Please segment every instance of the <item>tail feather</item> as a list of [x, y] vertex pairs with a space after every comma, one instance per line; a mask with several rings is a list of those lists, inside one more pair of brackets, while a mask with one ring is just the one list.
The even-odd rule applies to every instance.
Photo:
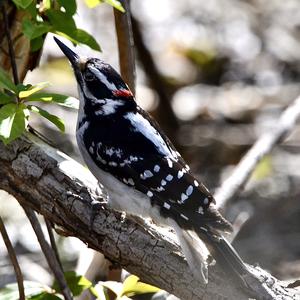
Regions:
[[174, 228], [180, 243], [183, 252], [190, 268], [195, 277], [201, 282], [204, 283], [208, 283], [208, 264], [207, 260], [210, 253], [223, 270], [234, 280], [240, 282], [242, 286], [247, 286], [244, 280], [244, 276], [249, 272], [247, 267], [230, 243], [222, 236], [218, 233], [212, 232], [203, 227], [199, 228], [194, 228], [194, 230], [184, 229], [174, 220], [170, 219], [170, 226]]
[[241, 258], [236, 251], [231, 245], [223, 236], [214, 234], [212, 232], [201, 230], [203, 229], [197, 229], [196, 232], [200, 239], [204, 241], [213, 257], [226, 273], [230, 275], [233, 279], [241, 281], [242, 285], [246, 285], [244, 279], [244, 275], [246, 275], [249, 271]]
[[209, 253], [204, 243], [198, 237], [193, 231], [187, 230], [182, 229], [174, 220], [170, 220], [170, 224], [175, 230], [181, 246], [183, 252], [190, 268], [192, 272], [196, 279], [198, 279], [201, 283], [206, 284], [208, 283], [208, 270], [207, 266], [208, 266], [207, 260]]
[[201, 219], [197, 218], [199, 216], [192, 218], [192, 219], [195, 225], [195, 227], [201, 227], [201, 222], [206, 227], [210, 227], [211, 231], [218, 232], [226, 232], [231, 233], [233, 230], [232, 226], [220, 213], [215, 207], [211, 205], [205, 212]]

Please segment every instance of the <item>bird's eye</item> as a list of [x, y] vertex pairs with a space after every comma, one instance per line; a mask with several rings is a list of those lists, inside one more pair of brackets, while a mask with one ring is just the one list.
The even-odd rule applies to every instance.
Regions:
[[85, 80], [90, 81], [94, 80], [95, 76], [94, 74], [90, 72], [86, 72], [84, 76]]

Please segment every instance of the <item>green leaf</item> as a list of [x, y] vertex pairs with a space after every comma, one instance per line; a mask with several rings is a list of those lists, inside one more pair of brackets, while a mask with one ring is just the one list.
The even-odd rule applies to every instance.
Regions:
[[79, 108], [79, 103], [78, 99], [64, 95], [52, 93], [35, 93], [27, 98], [25, 101], [34, 101], [49, 102], [53, 102], [66, 107], [77, 109]]
[[129, 275], [125, 280], [123, 284], [123, 289], [121, 295], [122, 296], [128, 296], [128, 297], [139, 294], [154, 293], [158, 292], [160, 289], [151, 285], [144, 283], [140, 282], [138, 277], [134, 275]]
[[18, 104], [10, 103], [5, 105], [0, 108], [0, 139], [6, 144], [19, 137], [23, 133], [26, 128], [28, 121], [29, 113], [27, 107], [23, 104]]
[[76, 44], [81, 43], [87, 45], [93, 49], [98, 51], [102, 51], [99, 45], [92, 35], [81, 29], [77, 28], [73, 17], [62, 11], [56, 11], [50, 10], [46, 12], [51, 24], [53, 25], [52, 32], [67, 38]]
[[[41, 293], [46, 292], [53, 292], [50, 288], [39, 283], [30, 281], [24, 281], [24, 288], [25, 296], [28, 297], [32, 297]], [[19, 294], [18, 287], [17, 283], [11, 283], [13, 284], [8, 284], [0, 290], [0, 299], [3, 300], [18, 300], [19, 298]]]
[[252, 174], [252, 178], [256, 180], [260, 180], [264, 179], [268, 177], [272, 174], [273, 168], [272, 162], [272, 158], [270, 155], [266, 155], [256, 166], [253, 173]]
[[121, 12], [125, 12], [125, 10], [120, 2], [116, 0], [85, 0], [86, 5], [90, 8], [94, 8], [95, 7], [101, 3], [105, 2], [106, 3], [121, 11]]
[[84, 44], [97, 51], [101, 51], [100, 45], [97, 42], [94, 38], [94, 37], [90, 35], [90, 34], [85, 31], [81, 29], [77, 29], [77, 30], [75, 33], [75, 40], [79, 42], [80, 43]]
[[100, 45], [97, 43], [98, 42], [94, 39], [95, 38], [85, 31], [81, 29], [77, 29], [74, 31], [69, 33], [56, 31], [55, 33], [62, 36], [67, 38], [71, 41], [76, 44], [80, 44], [78, 43], [84, 44], [97, 51], [101, 51]]
[[[77, 273], [73, 271], [69, 271], [64, 273], [67, 284], [71, 291], [73, 295], [73, 296], [77, 296], [81, 294], [84, 290], [89, 289], [92, 285], [92, 283], [87, 279], [83, 276], [76, 274]], [[53, 287], [55, 290], [59, 290], [57, 283], [56, 281], [53, 286]]]
[[31, 40], [30, 43], [30, 48], [31, 52], [34, 52], [40, 49], [41, 48], [42, 48], [44, 41], [44, 39], [40, 36], [36, 38]]
[[138, 277], [134, 275], [131, 275], [129, 276], [124, 280], [123, 285], [122, 295], [125, 295], [128, 290], [132, 290], [135, 286], [139, 280], [139, 277]]
[[68, 34], [73, 34], [71, 33], [77, 30], [77, 28], [74, 20], [71, 16], [64, 12], [60, 11], [48, 10], [46, 13], [47, 17], [49, 18], [50, 22], [53, 26], [53, 30], [55, 31], [59, 31]]
[[127, 291], [122, 294], [122, 296], [126, 295], [124, 296], [130, 297], [134, 295], [142, 294], [155, 293], [159, 291], [160, 291], [160, 289], [156, 287], [142, 282], [138, 282], [130, 291], [130, 289], [126, 290]]
[[33, 105], [28, 105], [28, 108], [32, 111], [40, 115], [48, 120], [54, 124], [60, 131], [64, 132], [65, 130], [65, 126], [63, 120], [56, 116], [51, 114], [45, 110], [37, 106]]
[[120, 11], [124, 13], [125, 11], [125, 10], [120, 2], [116, 0], [104, 0], [104, 2], [112, 6]]
[[42, 82], [35, 85], [31, 86], [25, 90], [20, 91], [18, 95], [20, 99], [21, 98], [26, 98], [39, 91], [50, 85], [49, 82]]
[[12, 102], [14, 102], [13, 96], [7, 95], [7, 94], [0, 91], [0, 103], [1, 105], [6, 104]]
[[14, 92], [17, 90], [15, 85], [12, 81], [7, 73], [0, 67], [0, 87], [10, 90]]
[[53, 293], [43, 292], [42, 293], [32, 296], [28, 297], [27, 300], [62, 300], [63, 298], [62, 296], [60, 297], [57, 295]]
[[85, 0], [86, 5], [90, 8], [94, 8], [95, 7], [101, 3], [103, 3], [102, 1], [98, 0]]
[[47, 10], [51, 8], [51, 0], [43, 0], [43, 7], [46, 11]]
[[19, 83], [16, 87], [17, 92], [16, 90], [17, 95], [22, 91], [26, 91], [32, 87], [32, 86], [33, 85], [29, 84], [24, 85], [23, 83]]
[[43, 35], [44, 34], [50, 31], [52, 27], [46, 22], [35, 22], [31, 20], [27, 19], [24, 19], [22, 23], [22, 30], [25, 36], [32, 40]]
[[76, 0], [58, 0], [58, 2], [63, 8], [64, 6], [64, 8], [66, 12], [66, 14], [68, 14], [72, 16], [76, 13], [77, 7]]
[[13, 1], [17, 6], [23, 8], [21, 9], [26, 9], [32, 2], [34, 0], [13, 0]]
[[30, 5], [26, 8], [26, 12], [28, 12], [32, 18], [33, 19], [35, 20], [37, 16], [38, 11], [36, 7], [36, 1], [32, 1]]

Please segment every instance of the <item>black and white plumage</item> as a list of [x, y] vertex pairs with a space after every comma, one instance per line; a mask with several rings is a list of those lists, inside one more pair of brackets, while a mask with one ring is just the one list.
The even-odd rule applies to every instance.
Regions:
[[214, 207], [214, 200], [211, 194], [204, 185], [196, 180], [190, 171], [189, 167], [153, 119], [137, 105], [131, 92], [120, 76], [111, 66], [96, 58], [85, 59], [81, 58], [56, 38], [55, 40], [72, 64], [78, 84], [80, 103], [76, 135], [79, 148], [85, 162], [93, 174], [108, 190], [110, 205], [116, 209], [135, 215], [153, 219], [156, 223], [174, 227], [185, 256], [194, 275], [203, 282], [207, 282], [207, 247], [217, 262], [236, 276], [241, 278], [246, 271], [246, 267], [234, 250], [222, 236], [222, 232], [231, 232], [231, 226]]

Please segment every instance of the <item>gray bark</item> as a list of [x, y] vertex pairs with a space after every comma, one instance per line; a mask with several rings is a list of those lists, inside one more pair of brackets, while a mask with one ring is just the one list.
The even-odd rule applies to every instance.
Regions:
[[[203, 285], [194, 280], [174, 236], [170, 230], [160, 228], [150, 222], [142, 224], [140, 221], [129, 219], [124, 215], [105, 206], [106, 194], [88, 170], [64, 154], [44, 143], [36, 137], [30, 134], [26, 135], [7, 146], [0, 144], [0, 188], [10, 193], [20, 202], [31, 207], [56, 224], [58, 232], [65, 235], [76, 236], [92, 248], [103, 253], [108, 259], [140, 277], [142, 281], [150, 283], [166, 290], [184, 300], [195, 299], [250, 299], [246, 291], [239, 288], [217, 266], [209, 267], [209, 285]], [[287, 289], [278, 281], [269, 274], [258, 268], [252, 268], [261, 282], [253, 280], [252, 288], [257, 294], [256, 299], [297, 299], [296, 292], [292, 289]]]

